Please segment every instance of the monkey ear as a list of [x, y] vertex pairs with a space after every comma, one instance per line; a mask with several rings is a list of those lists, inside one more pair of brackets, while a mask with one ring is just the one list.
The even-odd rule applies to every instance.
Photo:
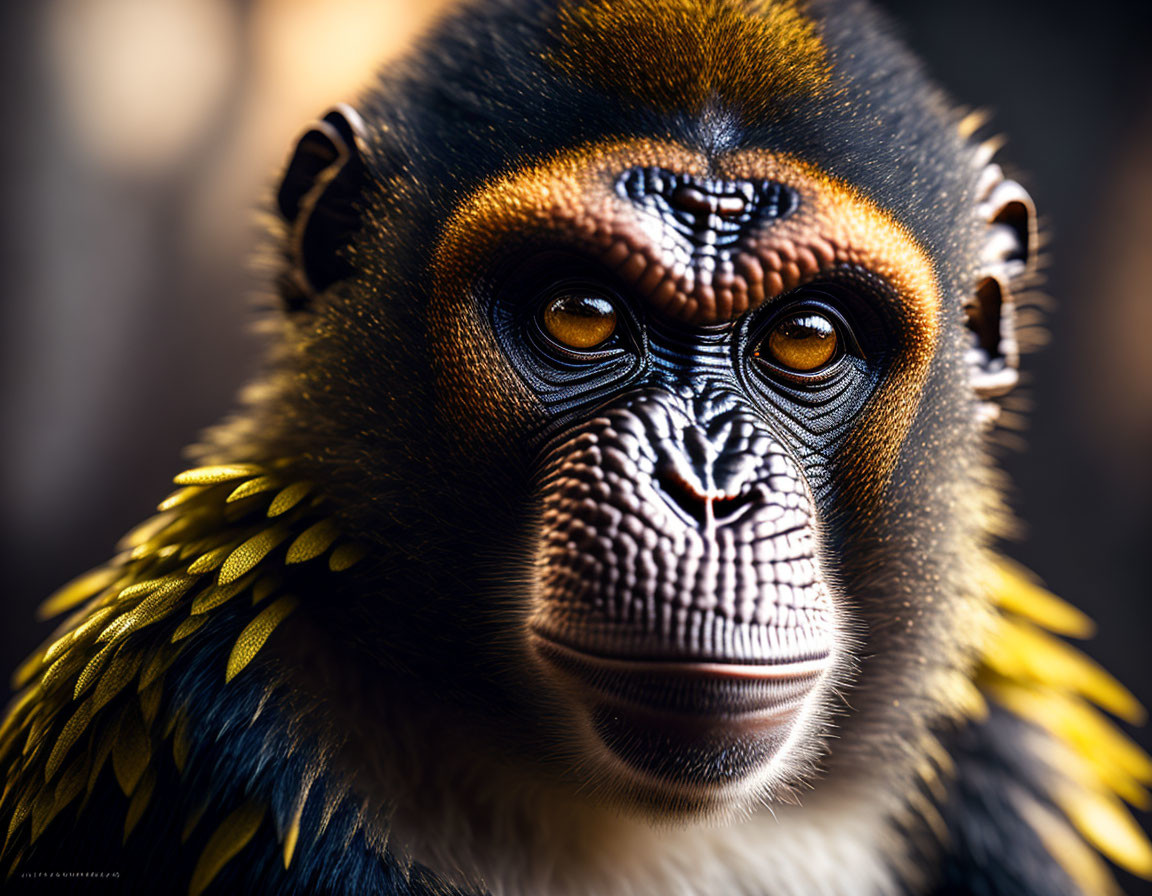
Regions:
[[278, 210], [291, 227], [288, 251], [291, 267], [290, 281], [284, 290], [285, 300], [290, 310], [297, 310], [308, 305], [315, 296], [350, 273], [350, 267], [340, 252], [361, 224], [357, 202], [367, 173], [361, 149], [366, 127], [357, 112], [347, 105], [341, 104], [332, 109], [301, 136], [285, 171], [277, 196]]
[[1017, 339], [1015, 295], [1034, 267], [1037, 243], [1037, 229], [1035, 208], [1031, 197], [1018, 183], [1006, 179], [998, 165], [992, 164], [985, 169], [981, 184], [978, 212], [987, 229], [974, 290], [964, 304], [971, 339], [968, 356], [972, 384], [978, 396], [984, 400], [987, 416], [994, 421], [998, 410], [993, 400], [1009, 392], [1018, 382], [1019, 347]]

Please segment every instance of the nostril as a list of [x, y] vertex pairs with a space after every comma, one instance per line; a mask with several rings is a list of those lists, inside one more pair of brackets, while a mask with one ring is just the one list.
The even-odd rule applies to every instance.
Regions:
[[689, 521], [704, 525], [708, 517], [708, 496], [670, 467], [666, 467], [657, 471], [655, 477], [658, 486], [673, 507], [686, 515]]
[[692, 522], [705, 527], [710, 520], [714, 525], [724, 525], [734, 521], [757, 500], [757, 489], [744, 489], [736, 494], [705, 492], [682, 476], [674, 468], [668, 467], [657, 471], [655, 478], [658, 485], [670, 504]]
[[755, 501], [755, 490], [746, 490], [736, 495], [724, 495], [712, 498], [712, 515], [716, 524], [721, 525], [733, 522]]

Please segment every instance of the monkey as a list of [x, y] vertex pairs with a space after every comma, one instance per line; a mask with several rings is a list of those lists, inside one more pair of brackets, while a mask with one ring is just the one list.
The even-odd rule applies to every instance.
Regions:
[[1037, 277], [1037, 215], [1029, 194], [997, 165], [980, 117], [955, 108], [870, 7], [847, 0], [474, 0], [454, 9], [352, 106], [339, 104], [301, 135], [273, 199], [269, 357], [234, 416], [206, 434], [156, 514], [124, 538], [117, 556], [49, 597], [42, 612], [65, 617], [54, 635], [19, 668], [1, 732], [3, 867], [13, 884], [42, 872], [114, 872], [123, 892], [599, 896], [618, 894], [1097, 894], [1117, 889], [1107, 862], [1152, 877], [1152, 850], [1122, 804], [1141, 802], [1152, 764], [1102, 712], [1138, 719], [1133, 695], [1060, 637], [1087, 635], [1089, 621], [996, 552], [1009, 520], [988, 443], [1003, 398], [1015, 385], [1027, 328], [1021, 308]]

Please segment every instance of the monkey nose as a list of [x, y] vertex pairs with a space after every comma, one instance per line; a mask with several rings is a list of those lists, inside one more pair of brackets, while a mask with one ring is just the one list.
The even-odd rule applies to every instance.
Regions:
[[731, 524], [744, 516], [747, 511], [764, 504], [765, 490], [755, 473], [756, 465], [750, 464], [747, 449], [753, 434], [746, 422], [722, 413], [716, 414], [703, 425], [688, 425], [664, 441], [658, 451], [660, 457], [653, 472], [654, 484], [668, 505], [687, 521], [707, 531], [719, 526]]
[[696, 477], [686, 476], [670, 462], [659, 467], [655, 474], [656, 485], [667, 503], [690, 522], [706, 530], [735, 522], [751, 507], [758, 502], [758, 488], [747, 486], [733, 491], [703, 487]]

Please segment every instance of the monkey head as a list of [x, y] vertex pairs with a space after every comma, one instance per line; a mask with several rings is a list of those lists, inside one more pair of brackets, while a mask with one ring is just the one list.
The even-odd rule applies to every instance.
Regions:
[[355, 111], [340, 107], [303, 136], [277, 197], [285, 225], [283, 342], [261, 407], [281, 454], [303, 458], [371, 559], [314, 616], [356, 660], [368, 691], [384, 680], [403, 700], [431, 694], [462, 727], [526, 760], [544, 781], [590, 799], [661, 816], [722, 815], [788, 799], [810, 781], [853, 774], [879, 783], [904, 777], [930, 729], [971, 702], [970, 661], [985, 621], [984, 599], [972, 580], [994, 507], [980, 441], [992, 398], [1015, 380], [1010, 287], [1027, 266], [1034, 227], [1029, 198], [988, 163], [986, 151], [869, 12], [822, 4], [718, 2], [685, 20], [672, 5], [573, 0], [559, 4], [476, 4], [440, 26], [413, 60], [391, 70]]

